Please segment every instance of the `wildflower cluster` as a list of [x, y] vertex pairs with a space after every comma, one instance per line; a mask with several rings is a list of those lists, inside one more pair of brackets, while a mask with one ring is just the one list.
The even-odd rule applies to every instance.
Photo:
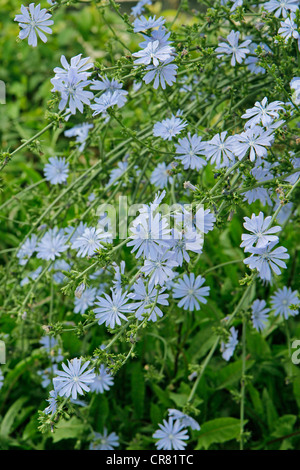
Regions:
[[[299, 404], [299, 374], [291, 361], [291, 338], [297, 337], [296, 318], [299, 313], [297, 229], [299, 225], [300, 139], [300, 79], [299, 75], [300, 31], [299, 2], [295, 0], [247, 1], [217, 0], [199, 11], [188, 9], [183, 1], [170, 16], [150, 0], [141, 0], [127, 12], [114, 2], [87, 4], [73, 0], [72, 5], [49, 1], [47, 8], [31, 3], [13, 18], [19, 27], [18, 56], [32, 52], [33, 68], [42, 60], [41, 77], [27, 79], [29, 84], [26, 127], [14, 104], [19, 87], [12, 87], [5, 126], [0, 170], [7, 183], [1, 207], [7, 226], [2, 232], [0, 339], [8, 343], [8, 361], [0, 369], [0, 406], [16, 406], [15, 417], [24, 403], [15, 386], [17, 376], [21, 390], [27, 390], [34, 406], [11, 427], [13, 441], [39, 449], [40, 431], [47, 434], [41, 445], [52, 446], [65, 439], [74, 439], [74, 446], [92, 450], [139, 449], [176, 450], [210, 448], [246, 448], [252, 430], [256, 447], [277, 445], [281, 423], [292, 440], [282, 448], [296, 448], [300, 440], [293, 428]], [[38, 105], [33, 117], [41, 124], [40, 106], [46, 107], [48, 123], [32, 132], [32, 105]], [[278, 388], [289, 405], [288, 412], [274, 399]], [[66, 20], [75, 22], [62, 33]], [[294, 384], [287, 393], [285, 383]]]

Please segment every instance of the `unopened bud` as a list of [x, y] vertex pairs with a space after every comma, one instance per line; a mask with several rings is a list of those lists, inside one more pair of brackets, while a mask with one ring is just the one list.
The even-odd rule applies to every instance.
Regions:
[[186, 181], [185, 183], [184, 181], [183, 187], [184, 185], [184, 189], [188, 189], [194, 191], [198, 191], [198, 188], [192, 184], [188, 181]]
[[79, 300], [80, 299], [84, 291], [86, 286], [85, 287], [85, 283], [82, 283], [76, 288], [75, 293], [75, 298], [76, 296]]

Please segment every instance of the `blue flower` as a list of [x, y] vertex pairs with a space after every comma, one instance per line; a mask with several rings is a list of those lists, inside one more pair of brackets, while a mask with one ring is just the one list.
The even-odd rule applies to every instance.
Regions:
[[96, 319], [98, 319], [98, 325], [104, 324], [114, 330], [116, 324], [121, 326], [121, 319], [127, 321], [127, 317], [123, 313], [132, 313], [134, 309], [134, 305], [129, 302], [128, 292], [123, 293], [121, 289], [115, 290], [111, 289], [112, 293], [110, 296], [104, 293], [104, 297], [97, 297], [97, 302], [95, 302], [99, 307], [94, 309]]
[[149, 257], [154, 260], [158, 255], [163, 253], [163, 250], [171, 245], [170, 234], [170, 230], [167, 218], [162, 216], [160, 212], [154, 214], [150, 207], [146, 209], [148, 210], [142, 213], [134, 220], [129, 228], [130, 237], [132, 240], [127, 243], [127, 246], [133, 246], [132, 252], [137, 251], [136, 258], [142, 257]]
[[101, 364], [99, 369], [99, 373], [96, 373], [96, 376], [90, 387], [91, 392], [101, 393], [101, 394], [110, 389], [110, 387], [114, 385], [114, 379], [111, 375], [107, 370], [103, 364]]
[[172, 252], [174, 252], [174, 256], [179, 265], [182, 266], [184, 259], [187, 263], [190, 261], [190, 257], [187, 251], [191, 251], [198, 254], [202, 253], [203, 243], [203, 238], [202, 234], [197, 232], [194, 228], [185, 228], [179, 231], [175, 229], [172, 229], [173, 238], [172, 239]]
[[250, 257], [246, 258], [243, 262], [248, 265], [250, 269], [257, 269], [259, 276], [262, 280], [271, 281], [272, 275], [272, 270], [275, 274], [279, 275], [281, 274], [280, 267], [285, 269], [287, 268], [286, 264], [281, 260], [285, 259], [289, 259], [289, 255], [286, 248], [281, 246], [272, 251], [277, 242], [271, 242], [266, 246], [260, 248], [256, 248], [252, 247], [247, 250], [252, 253]]
[[282, 105], [285, 103], [279, 101], [275, 101], [268, 104], [266, 96], [261, 103], [256, 101], [254, 107], [251, 108], [245, 111], [247, 112], [240, 117], [243, 119], [248, 119], [245, 125], [245, 128], [252, 127], [262, 124], [265, 127], [270, 125], [274, 120], [279, 118], [279, 111], [284, 109]]
[[[272, 201], [270, 197], [270, 190], [266, 188], [262, 187], [258, 187], [241, 194], [244, 196], [244, 201], [246, 201], [250, 204], [259, 199], [263, 206], [267, 204], [272, 206]], [[273, 179], [273, 175], [270, 171], [270, 167], [266, 166], [266, 162], [264, 167], [258, 166], [253, 168], [250, 172], [253, 175], [257, 182], [262, 182], [268, 180]]]
[[[169, 304], [168, 300], [169, 294], [164, 294], [165, 288], [160, 289], [158, 293], [156, 288], [147, 289], [142, 279], [140, 277], [137, 282], [133, 286], [134, 292], [129, 295], [132, 299], [136, 301], [134, 305], [137, 310], [135, 314], [136, 318], [141, 321], [143, 320], [143, 315], [148, 314], [152, 311], [151, 315], [149, 316], [148, 321], [157, 321], [157, 318], [163, 316], [163, 312], [161, 310], [158, 306], [158, 304], [167, 306]], [[152, 308], [155, 301], [156, 303], [155, 308]]]
[[53, 85], [52, 92], [57, 91], [61, 94], [61, 100], [59, 104], [59, 110], [62, 111], [68, 106], [68, 108], [71, 114], [76, 114], [77, 109], [82, 113], [84, 104], [90, 106], [90, 101], [94, 96], [93, 92], [83, 89], [91, 83], [89, 80], [83, 80], [81, 74], [79, 74], [71, 67], [67, 72], [66, 76], [60, 77], [55, 76], [51, 81]]
[[172, 169], [172, 168], [171, 164], [168, 165], [164, 162], [160, 163], [159, 163], [152, 173], [150, 179], [151, 183], [155, 185], [158, 188], [162, 189], [166, 187], [167, 187], [168, 183], [172, 184], [173, 179], [170, 173]]
[[37, 236], [33, 234], [31, 237], [28, 237], [17, 253], [17, 255], [16, 255], [19, 260], [19, 264], [24, 266], [25, 265], [26, 265], [28, 261], [36, 250], [37, 240]]
[[120, 83], [115, 79], [110, 80], [105, 76], [101, 77], [101, 81], [97, 80], [93, 80], [92, 85], [89, 87], [93, 90], [98, 90], [106, 92], [110, 92], [112, 94], [116, 92], [118, 96], [118, 100], [117, 104], [118, 108], [119, 108], [123, 107], [127, 100], [126, 96], [128, 92], [124, 90], [122, 90], [122, 84]]
[[82, 222], [80, 222], [80, 224], [75, 228], [71, 226], [66, 227], [65, 229], [65, 233], [68, 237], [68, 242], [69, 240], [72, 244], [72, 249], [73, 247], [74, 249], [73, 244], [78, 238], [82, 236], [87, 227], [87, 224]]
[[163, 420], [163, 424], [159, 424], [159, 429], [153, 434], [153, 438], [158, 440], [155, 444], [158, 450], [184, 450], [187, 443], [183, 441], [190, 439], [187, 432], [180, 420], [175, 420], [170, 417], [168, 421]]
[[72, 245], [72, 249], [78, 249], [77, 256], [78, 257], [93, 256], [97, 250], [103, 248], [101, 241], [105, 242], [109, 235], [107, 232], [103, 232], [101, 229], [97, 229], [94, 227], [89, 227], [84, 230], [82, 235], [76, 238]]
[[297, 305], [298, 307], [299, 303], [298, 291], [293, 291], [289, 286], [289, 289], [285, 285], [282, 289], [278, 289], [275, 294], [271, 296], [271, 302], [274, 312], [274, 316], [281, 315], [287, 320], [289, 316], [293, 316], [297, 315], [300, 311], [291, 309], [291, 305]]
[[174, 282], [173, 291], [173, 297], [177, 299], [181, 299], [178, 304], [179, 308], [183, 307], [184, 310], [194, 311], [200, 309], [200, 303], [206, 304], [208, 299], [204, 298], [209, 295], [210, 287], [206, 286], [201, 288], [206, 279], [199, 275], [195, 279], [195, 274], [193, 273], [188, 274], [190, 275], [184, 274], [182, 279], [178, 279], [176, 284]]
[[74, 313], [78, 313], [83, 314], [87, 309], [93, 305], [97, 294], [97, 288], [86, 288], [80, 297], [81, 298], [75, 297], [75, 304]]
[[[247, 64], [247, 67], [250, 72], [256, 74], [265, 74], [266, 70], [258, 64], [260, 58], [255, 55], [255, 50], [257, 49], [258, 45], [257, 43], [252, 42], [249, 46], [250, 51], [251, 55], [245, 59], [245, 64]], [[270, 48], [265, 44], [261, 42], [259, 45], [266, 53], [271, 54], [272, 54], [272, 52]]]
[[151, 5], [152, 3], [152, 1], [150, 0], [140, 0], [131, 10], [131, 14], [135, 17], [139, 16], [144, 10], [144, 6], [147, 5]]
[[74, 126], [70, 129], [66, 130], [64, 133], [65, 136], [69, 138], [72, 137], [76, 137], [75, 143], [76, 142], [81, 144], [81, 145], [77, 147], [80, 152], [84, 150], [86, 143], [87, 137], [88, 139], [89, 129], [94, 128], [93, 124], [85, 123]]
[[177, 116], [172, 115], [171, 118], [164, 119], [163, 121], [159, 122], [156, 123], [153, 128], [153, 134], [154, 136], [163, 138], [165, 140], [172, 140], [172, 138], [178, 134], [187, 126], [187, 122], [182, 120], [182, 119]]
[[136, 18], [134, 22], [133, 23], [134, 28], [134, 32], [140, 32], [160, 26], [164, 24], [166, 20], [162, 17], [156, 19], [156, 15], [147, 19], [143, 16], [139, 17], [141, 18]]
[[144, 265], [140, 270], [145, 273], [146, 276], [150, 276], [149, 289], [152, 290], [153, 286], [159, 285], [162, 286], [168, 281], [174, 278], [175, 274], [173, 271], [173, 268], [178, 266], [178, 262], [175, 258], [173, 251], [167, 251], [162, 254], [157, 254], [156, 259], [145, 259]]
[[243, 224], [244, 228], [253, 234], [242, 234], [241, 238], [243, 241], [240, 246], [245, 248], [244, 251], [246, 252], [256, 244], [256, 248], [260, 248], [267, 245], [270, 242], [278, 242], [279, 238], [273, 234], [278, 232], [281, 230], [281, 226], [269, 227], [269, 226], [273, 217], [269, 216], [264, 219], [264, 215], [261, 211], [257, 217], [253, 212], [251, 219], [247, 217], [244, 217], [245, 223]]
[[198, 431], [200, 430], [200, 426], [196, 420], [176, 409], [168, 409], [169, 415], [171, 417], [175, 419], [180, 421], [181, 424], [185, 427], [191, 427], [192, 430], [196, 430]]
[[173, 52], [173, 48], [169, 45], [161, 46], [158, 40], [149, 42], [147, 46], [142, 50], [132, 54], [133, 56], [139, 58], [134, 61], [134, 64], [138, 65], [142, 64], [144, 65], [148, 65], [152, 62], [155, 67], [159, 66], [160, 62], [164, 62], [170, 59]]
[[252, 162], [255, 161], [255, 158], [261, 159], [261, 157], [265, 157], [267, 154], [267, 147], [271, 146], [273, 140], [273, 136], [270, 130], [266, 131], [261, 127], [257, 126], [252, 127], [254, 128], [249, 128], [244, 132], [240, 134], [235, 136], [235, 140], [233, 142], [233, 152], [238, 158], [240, 161], [250, 150], [249, 157]]
[[240, 65], [242, 63], [248, 53], [250, 52], [247, 46], [251, 43], [251, 40], [247, 40], [239, 44], [239, 37], [240, 33], [232, 30], [227, 37], [227, 42], [221, 42], [218, 46], [215, 51], [222, 54], [217, 55], [217, 58], [221, 58], [224, 54], [231, 55], [231, 66], [235, 66], [237, 61]]
[[113, 432], [108, 435], [108, 432], [106, 428], [104, 428], [103, 434], [98, 433], [94, 433], [94, 438], [89, 447], [90, 450], [114, 450], [114, 447], [118, 447], [119, 445], [119, 439], [115, 432]]
[[215, 164], [217, 168], [228, 167], [232, 165], [235, 161], [235, 157], [233, 153], [233, 144], [235, 139], [232, 135], [226, 138], [227, 132], [226, 130], [220, 134], [216, 134], [211, 140], [207, 142], [206, 151], [206, 156], [211, 162], [211, 164]]
[[58, 344], [56, 339], [53, 337], [45, 336], [41, 338], [40, 343], [44, 349], [48, 352], [49, 352]]
[[128, 167], [128, 162], [126, 161], [125, 161], [118, 162], [117, 167], [110, 171], [110, 178], [108, 184], [109, 185], [111, 185], [115, 180], [115, 186], [118, 182], [118, 181], [120, 178], [126, 171]]
[[47, 414], [51, 414], [51, 415], [55, 413], [57, 409], [57, 391], [53, 390], [49, 392], [49, 399], [46, 400], [49, 402], [49, 406], [48, 407], [44, 409], [44, 413]]
[[50, 182], [52, 184], [59, 184], [63, 183], [67, 180], [69, 172], [69, 163], [65, 161], [65, 158], [64, 158], [53, 157], [49, 158], [49, 163], [46, 164], [44, 168], [44, 173], [46, 180]]
[[[143, 49], [147, 47], [150, 42], [159, 41], [159, 46], [161, 47], [169, 45], [171, 45], [173, 41], [169, 41], [170, 36], [172, 32], [168, 31], [165, 27], [160, 27], [157, 29], [152, 31], [150, 36], [143, 34], [142, 35], [145, 40], [138, 45]], [[172, 48], [173, 53], [175, 54], [175, 48]]]
[[120, 95], [118, 91], [114, 91], [116, 92], [106, 92], [102, 94], [98, 99], [97, 96], [94, 100], [96, 104], [91, 104], [90, 107], [94, 111], [93, 116], [100, 114], [104, 117], [106, 117], [107, 113], [106, 114], [107, 109], [116, 105], [118, 105], [120, 97]]
[[67, 239], [66, 235], [64, 234], [63, 230], [59, 230], [56, 226], [54, 229], [49, 229], [39, 242], [36, 249], [37, 253], [37, 258], [48, 260], [55, 260], [55, 257], [59, 257], [62, 253], [68, 249], [68, 245], [66, 245]]
[[24, 277], [20, 283], [21, 286], [23, 286], [29, 283], [29, 277], [32, 280], [36, 280], [39, 276], [42, 271], [42, 266], [39, 266], [36, 270], [29, 272], [25, 278]]
[[90, 57], [82, 58], [82, 54], [78, 54], [78, 55], [71, 58], [70, 65], [63, 54], [60, 59], [62, 67], [55, 67], [54, 70], [56, 79], [61, 79], [68, 80], [68, 75], [70, 70], [73, 70], [81, 80], [85, 81], [91, 74], [91, 72], [86, 72], [93, 67], [93, 63], [89, 62]]
[[213, 230], [215, 221], [216, 221], [216, 217], [212, 213], [211, 214], [210, 209], [203, 210], [205, 209], [201, 206], [197, 211], [195, 217], [195, 223], [198, 230], [202, 233], [207, 234], [208, 232]]
[[300, 77], [294, 77], [290, 82], [290, 86], [293, 91], [293, 100], [296, 105], [299, 105], [300, 103]]
[[268, 314], [270, 310], [269, 308], [265, 308], [267, 303], [263, 300], [256, 299], [251, 306], [252, 314], [251, 319], [252, 317], [253, 327], [258, 331], [262, 331], [266, 327], [265, 323], [268, 319]]
[[0, 391], [3, 386], [4, 382], [4, 376], [1, 370], [0, 371]]
[[175, 144], [176, 150], [176, 154], [179, 154], [180, 156], [174, 158], [182, 161], [185, 170], [189, 168], [199, 170], [204, 167], [207, 163], [204, 158], [199, 157], [199, 155], [205, 155], [206, 147], [206, 142], [201, 142], [201, 137], [196, 134], [195, 133], [192, 137], [189, 131], [187, 137], [178, 140], [178, 144]]
[[238, 333], [234, 327], [230, 327], [230, 333], [231, 333], [227, 343], [225, 344], [222, 340], [221, 345], [221, 349], [223, 360], [224, 358], [227, 362], [231, 358], [233, 354], [238, 343]]
[[53, 375], [57, 373], [58, 372], [58, 368], [57, 364], [52, 364], [51, 367], [44, 369], [46, 370], [41, 370], [37, 371], [37, 373], [41, 378], [42, 380], [41, 384], [43, 388], [47, 388], [51, 382]]
[[59, 272], [63, 270], [66, 271], [70, 271], [71, 267], [72, 266], [65, 261], [66, 260], [60, 259], [56, 261], [55, 262], [49, 269], [49, 271], [55, 271], [53, 275], [53, 280], [58, 284], [59, 284], [63, 283], [66, 278], [66, 276], [61, 272]]
[[52, 16], [45, 8], [41, 9], [41, 5], [39, 3], [36, 7], [34, 3], [31, 3], [27, 9], [24, 5], [21, 5], [21, 10], [22, 14], [16, 15], [14, 21], [18, 22], [21, 29], [19, 36], [20, 39], [24, 39], [28, 37], [28, 44], [34, 47], [38, 46], [37, 45], [37, 34], [44, 43], [48, 42], [45, 33], [52, 34], [52, 30], [49, 26], [53, 25], [53, 20], [49, 20]]
[[285, 19], [287, 17], [288, 13], [289, 10], [295, 12], [299, 8], [298, 1], [299, 0], [271, 0], [263, 4], [264, 9], [265, 9], [270, 12], [276, 11], [275, 12], [274, 14], [277, 18], [282, 15]]
[[82, 395], [86, 392], [90, 391], [89, 385], [93, 382], [95, 378], [94, 369], [86, 370], [91, 362], [87, 360], [82, 366], [81, 363], [82, 359], [75, 358], [71, 361], [68, 360], [68, 367], [62, 362], [62, 367], [65, 371], [57, 371], [58, 377], [53, 378], [54, 388], [58, 393], [59, 396], [64, 396], [68, 398], [72, 396], [73, 399], [77, 399], [77, 394]]
[[160, 65], [156, 66], [152, 65], [148, 65], [146, 68], [147, 72], [143, 78], [144, 82], [148, 84], [154, 80], [153, 88], [156, 89], [160, 86], [164, 89], [166, 89], [166, 83], [171, 87], [176, 81], [176, 75], [177, 65], [171, 63], [173, 60], [173, 58], [170, 58]]

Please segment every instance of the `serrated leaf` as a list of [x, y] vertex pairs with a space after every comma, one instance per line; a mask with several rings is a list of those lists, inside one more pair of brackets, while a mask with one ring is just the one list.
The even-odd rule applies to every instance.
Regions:
[[201, 425], [201, 429], [198, 436], [198, 443], [196, 449], [197, 450], [204, 448], [206, 451], [211, 444], [227, 442], [227, 441], [238, 438], [240, 431], [240, 422], [237, 418], [220, 418], [213, 420], [207, 422]]
[[69, 420], [61, 420], [56, 427], [52, 436], [54, 443], [58, 442], [64, 439], [72, 439], [70, 438], [78, 439], [84, 431], [86, 427], [77, 417], [73, 417]]

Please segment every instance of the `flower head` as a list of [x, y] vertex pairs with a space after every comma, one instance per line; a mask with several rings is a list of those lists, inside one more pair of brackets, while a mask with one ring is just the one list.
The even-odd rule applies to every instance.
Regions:
[[152, 62], [155, 67], [159, 66], [160, 62], [164, 63], [166, 61], [170, 59], [173, 53], [173, 49], [170, 45], [161, 46], [158, 40], [149, 42], [147, 46], [143, 49], [137, 52], [132, 54], [133, 56], [138, 58], [134, 62], [134, 64], [139, 65], [143, 64], [144, 65], [148, 65]]
[[68, 249], [67, 241], [67, 237], [62, 230], [60, 230], [56, 227], [53, 229], [49, 229], [46, 233], [38, 243], [36, 248], [37, 254], [37, 258], [48, 260], [53, 260], [54, 262], [55, 257], [59, 257], [62, 253]]
[[104, 391], [108, 391], [110, 388], [114, 383], [114, 379], [111, 375], [107, 370], [103, 364], [102, 365], [101, 363], [98, 374], [96, 371], [96, 376], [94, 380], [91, 384], [90, 389], [93, 392], [100, 393], [104, 393]]
[[157, 19], [156, 18], [155, 14], [154, 16], [147, 19], [143, 16], [139, 17], [141, 18], [136, 18], [134, 22], [133, 23], [134, 28], [134, 32], [140, 32], [160, 26], [164, 24], [166, 20], [162, 17], [161, 17]]
[[233, 354], [238, 343], [238, 334], [237, 330], [233, 327], [231, 327], [230, 330], [230, 336], [226, 344], [223, 341], [221, 344], [221, 349], [223, 360], [224, 358], [227, 362], [231, 358]]
[[59, 396], [64, 396], [69, 398], [71, 395], [73, 399], [77, 399], [77, 394], [82, 395], [90, 390], [90, 385], [95, 379], [94, 369], [87, 369], [91, 361], [87, 361], [81, 366], [81, 359], [75, 358], [71, 361], [68, 360], [68, 365], [66, 366], [63, 362], [62, 365], [63, 371], [57, 371], [58, 377], [53, 378], [54, 388], [56, 392], [57, 390]]
[[16, 255], [19, 260], [19, 264], [22, 265], [26, 265], [28, 261], [36, 250], [37, 240], [37, 236], [33, 234], [32, 236], [27, 238], [24, 243], [19, 250]]
[[200, 426], [196, 420], [176, 409], [168, 409], [169, 415], [171, 417], [177, 420], [179, 420], [184, 427], [191, 427], [192, 430], [196, 430], [198, 431], [200, 430]]
[[200, 137], [195, 133], [192, 137], [190, 132], [188, 132], [188, 135], [182, 139], [178, 139], [178, 144], [175, 144], [176, 150], [176, 154], [181, 155], [174, 158], [180, 160], [184, 166], [184, 169], [193, 169], [199, 170], [204, 167], [207, 163], [205, 159], [198, 155], [205, 155], [207, 145], [206, 142], [202, 142]]
[[271, 215], [264, 219], [264, 215], [261, 211], [258, 216], [252, 213], [251, 219], [247, 217], [244, 217], [245, 223], [243, 224], [244, 228], [253, 234], [242, 234], [242, 242], [240, 246], [245, 248], [245, 251], [249, 251], [255, 244], [257, 249], [267, 245], [270, 242], [278, 242], [279, 240], [278, 236], [272, 234], [279, 232], [281, 230], [281, 226], [269, 227], [272, 219]]
[[190, 272], [190, 275], [184, 274], [182, 279], [178, 279], [176, 283], [174, 283], [173, 288], [173, 297], [181, 299], [178, 304], [178, 307], [183, 307], [183, 309], [191, 311], [200, 309], [200, 303], [206, 304], [208, 299], [204, 298], [209, 295], [210, 286], [201, 287], [206, 279], [199, 275], [195, 279], [195, 274]]
[[77, 256], [79, 257], [92, 256], [99, 249], [103, 248], [101, 241], [105, 241], [109, 236], [108, 232], [104, 232], [100, 229], [96, 229], [95, 227], [91, 227], [85, 229], [82, 235], [76, 238], [72, 245], [72, 249], [78, 249]]
[[288, 14], [288, 10], [289, 11], [297, 12], [295, 11], [299, 8], [298, 1], [299, 0], [270, 0], [263, 4], [264, 9], [265, 9], [270, 12], [276, 11], [275, 12], [274, 14], [277, 18], [282, 15], [285, 19], [286, 18]]
[[280, 275], [281, 273], [280, 268], [286, 269], [287, 267], [283, 259], [288, 259], [289, 255], [286, 248], [281, 246], [277, 248], [272, 251], [277, 242], [270, 242], [269, 244], [260, 248], [256, 248], [252, 247], [247, 250], [252, 253], [250, 257], [244, 259], [244, 263], [248, 265], [250, 269], [257, 269], [259, 276], [262, 280], [271, 281], [272, 277], [272, 270], [275, 274]]
[[216, 49], [216, 52], [221, 53], [216, 58], [221, 58], [224, 54], [231, 55], [231, 66], [235, 66], [237, 61], [240, 65], [246, 57], [246, 54], [250, 52], [247, 46], [251, 43], [251, 40], [246, 40], [239, 45], [239, 37], [240, 33], [232, 30], [227, 37], [227, 42], [221, 42]]
[[263, 300], [256, 299], [253, 303], [251, 307], [252, 314], [251, 317], [253, 323], [253, 327], [258, 331], [262, 331], [266, 327], [265, 323], [268, 319], [268, 314], [270, 310], [269, 308], [265, 308], [267, 303]]
[[123, 293], [121, 289], [112, 290], [110, 291], [112, 292], [111, 296], [105, 293], [102, 295], [105, 297], [97, 297], [97, 302], [95, 302], [98, 307], [94, 309], [96, 319], [98, 319], [98, 324], [100, 325], [104, 323], [108, 327], [114, 329], [116, 324], [121, 326], [121, 319], [127, 321], [127, 317], [123, 313], [132, 313], [134, 309], [134, 305], [129, 303], [129, 297], [127, 292]]
[[176, 75], [177, 65], [171, 63], [173, 60], [173, 58], [166, 59], [162, 64], [156, 66], [152, 65], [148, 65], [146, 68], [147, 72], [144, 76], [143, 79], [146, 84], [151, 83], [154, 79], [153, 88], [157, 89], [160, 85], [163, 90], [166, 89], [166, 84], [171, 86], [175, 83], [176, 79]]
[[27, 9], [24, 5], [21, 5], [21, 13], [23, 14], [16, 15], [14, 21], [18, 22], [21, 29], [19, 36], [20, 39], [24, 39], [28, 37], [28, 44], [34, 47], [38, 46], [37, 45], [37, 34], [44, 43], [48, 42], [47, 41], [47, 37], [45, 33], [52, 34], [52, 30], [49, 26], [53, 25], [53, 20], [49, 20], [52, 16], [45, 8], [41, 9], [41, 5], [39, 3], [36, 7], [34, 3], [31, 3]]
[[227, 131], [225, 131], [220, 134], [216, 134], [211, 140], [207, 142], [206, 151], [206, 156], [211, 162], [211, 164], [215, 164], [217, 168], [228, 167], [234, 163], [235, 159], [233, 152], [233, 144], [235, 140], [235, 136], [228, 136], [226, 139]]
[[183, 450], [187, 444], [185, 440], [190, 439], [184, 426], [180, 420], [175, 420], [170, 417], [168, 421], [163, 420], [163, 424], [159, 424], [159, 429], [153, 434], [153, 438], [158, 440], [155, 444], [158, 450]]
[[108, 435], [108, 432], [106, 428], [104, 428], [103, 434], [97, 433], [94, 434], [94, 438], [93, 440], [90, 444], [90, 450], [114, 450], [114, 447], [118, 447], [119, 445], [119, 439], [115, 432], [113, 432]]
[[[147, 321], [156, 321], [158, 317], [162, 317], [163, 313], [157, 305], [169, 305], [168, 299], [169, 295], [168, 294], [164, 294], [165, 288], [161, 288], [158, 293], [156, 288], [149, 289], [145, 285], [141, 277], [133, 286], [134, 292], [128, 295], [135, 301], [135, 305], [136, 311], [135, 315], [138, 320], [142, 321], [145, 314], [151, 313]], [[153, 303], [155, 303], [154, 309], [153, 307]]]
[[44, 168], [44, 173], [46, 180], [50, 182], [52, 184], [59, 184], [63, 183], [67, 180], [69, 172], [69, 163], [65, 161], [65, 158], [63, 158], [53, 157], [49, 158], [49, 163], [46, 164]]
[[282, 289], [278, 289], [275, 294], [271, 296], [271, 302], [274, 312], [274, 316], [281, 315], [287, 320], [289, 316], [294, 316], [298, 314], [300, 310], [291, 308], [292, 305], [298, 306], [300, 303], [298, 295], [298, 291], [293, 291], [289, 286], [289, 289], [285, 285]]
[[153, 135], [157, 137], [160, 137], [165, 140], [171, 140], [174, 136], [178, 134], [187, 126], [187, 122], [176, 116], [172, 115], [171, 118], [164, 119], [163, 121], [159, 122], [156, 123], [153, 128]]
[[266, 97], [260, 102], [256, 102], [253, 108], [246, 110], [246, 113], [241, 116], [244, 119], [248, 119], [248, 120], [245, 126], [246, 128], [251, 127], [262, 124], [262, 126], [266, 127], [272, 123], [274, 119], [279, 119], [279, 111], [284, 109], [282, 105], [285, 104], [280, 101], [276, 101], [269, 103]]
[[80, 298], [76, 297], [75, 298], [75, 304], [74, 313], [78, 313], [83, 314], [87, 309], [93, 305], [97, 294], [97, 289], [95, 288], [85, 288], [85, 289], [81, 295]]

